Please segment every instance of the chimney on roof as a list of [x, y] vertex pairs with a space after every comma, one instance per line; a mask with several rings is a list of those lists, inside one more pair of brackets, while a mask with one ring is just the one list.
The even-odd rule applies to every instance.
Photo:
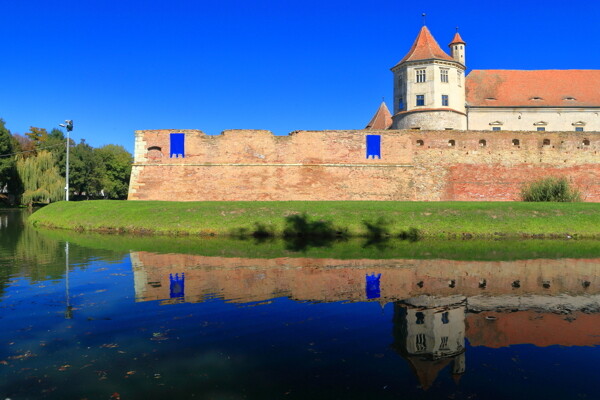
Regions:
[[460, 35], [458, 31], [458, 27], [456, 27], [456, 32], [452, 41], [449, 45], [451, 52], [451, 54], [454, 60], [466, 66], [466, 62], [465, 51], [466, 44]]

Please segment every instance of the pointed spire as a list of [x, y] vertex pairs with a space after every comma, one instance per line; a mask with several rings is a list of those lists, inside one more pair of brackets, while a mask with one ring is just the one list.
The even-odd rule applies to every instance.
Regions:
[[407, 61], [434, 59], [439, 59], [443, 60], [454, 61], [453, 58], [443, 51], [427, 27], [423, 25], [416, 39], [408, 53], [406, 55], [397, 65]]
[[392, 118], [391, 114], [384, 101], [383, 100], [375, 114], [371, 120], [365, 128], [365, 129], [380, 130], [384, 130], [389, 128], [392, 124]]
[[455, 44], [466, 44], [460, 35], [458, 31], [458, 26], [456, 29], [456, 32], [452, 41], [449, 45], [450, 46], [454, 45]]

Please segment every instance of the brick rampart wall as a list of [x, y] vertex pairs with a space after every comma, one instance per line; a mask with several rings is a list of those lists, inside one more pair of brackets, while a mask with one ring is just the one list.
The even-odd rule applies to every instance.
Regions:
[[[277, 137], [268, 131], [233, 130], [214, 136], [191, 130], [136, 131], [135, 158], [129, 194], [130, 200], [174, 200], [189, 201], [212, 200], [421, 200], [425, 201], [458, 200], [463, 201], [486, 200], [505, 201], [518, 200], [522, 184], [548, 176], [564, 176], [580, 189], [586, 201], [600, 201], [600, 134], [587, 132], [426, 131], [389, 130], [385, 131], [301, 131]], [[170, 133], [185, 133], [185, 158], [169, 158]], [[368, 134], [381, 135], [381, 159], [366, 158], [366, 138]]]

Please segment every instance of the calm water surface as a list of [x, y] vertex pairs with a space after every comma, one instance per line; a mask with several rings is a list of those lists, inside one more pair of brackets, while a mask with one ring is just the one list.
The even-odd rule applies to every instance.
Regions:
[[188, 399], [600, 399], [600, 244], [592, 242], [530, 242], [507, 247], [495, 242], [453, 253], [462, 243], [446, 243], [427, 249], [428, 243], [381, 244], [349, 243], [317, 249], [240, 241], [195, 242], [184, 239], [107, 237], [36, 231], [24, 225], [26, 215], [20, 211], [0, 211], [0, 399]]

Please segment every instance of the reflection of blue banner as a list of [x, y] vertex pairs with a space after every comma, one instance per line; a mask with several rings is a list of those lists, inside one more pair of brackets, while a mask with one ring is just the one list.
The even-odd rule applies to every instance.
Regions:
[[370, 157], [377, 158], [381, 159], [381, 135], [366, 135], [366, 143], [367, 147], [366, 156], [367, 160]]
[[380, 283], [381, 273], [377, 274], [366, 275], [366, 295], [367, 299], [371, 299], [380, 298]]
[[185, 291], [184, 287], [185, 281], [185, 274], [181, 272], [181, 275], [177, 274], [170, 274], [170, 298], [175, 298], [184, 297]]
[[181, 133], [170, 133], [170, 158], [184, 157], [185, 151], [184, 153], [185, 134]]

